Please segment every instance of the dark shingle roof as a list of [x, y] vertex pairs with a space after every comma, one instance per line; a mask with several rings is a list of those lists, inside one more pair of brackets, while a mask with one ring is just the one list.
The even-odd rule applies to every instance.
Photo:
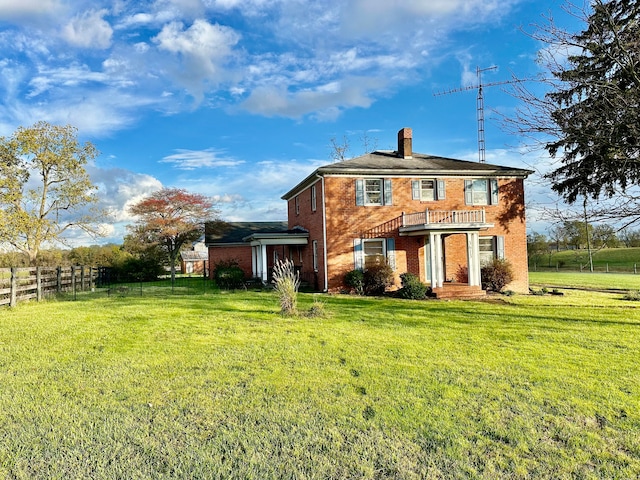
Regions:
[[261, 233], [280, 233], [284, 234], [288, 232], [288, 222], [210, 222], [205, 225], [205, 242], [207, 245], [214, 244], [223, 244], [244, 243], [244, 239], [252, 234]]
[[509, 176], [525, 178], [533, 172], [529, 170], [449, 158], [417, 153], [413, 153], [412, 158], [402, 158], [394, 151], [376, 151], [355, 158], [319, 167], [309, 176], [284, 195], [282, 199], [288, 199], [313, 182], [318, 175], [328, 175], [332, 174], [355, 175], [418, 176], [435, 175], [465, 176], [469, 175], [480, 176]]

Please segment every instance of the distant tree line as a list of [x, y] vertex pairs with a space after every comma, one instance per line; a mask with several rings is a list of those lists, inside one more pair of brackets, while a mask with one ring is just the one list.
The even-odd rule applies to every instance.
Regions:
[[[127, 238], [122, 246], [115, 244], [84, 246], [68, 249], [53, 248], [40, 250], [38, 257], [38, 266], [51, 267], [79, 265], [97, 267], [108, 267], [110, 271], [110, 277], [113, 282], [121, 281], [154, 280], [166, 272], [164, 267], [165, 259], [161, 256], [148, 251], [142, 251], [136, 243]], [[0, 268], [19, 267], [29, 267], [31, 263], [28, 255], [19, 251], [0, 252]]]

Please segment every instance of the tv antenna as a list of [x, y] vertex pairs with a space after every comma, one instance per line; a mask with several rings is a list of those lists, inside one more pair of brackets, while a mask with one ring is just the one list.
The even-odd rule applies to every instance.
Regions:
[[514, 80], [494, 82], [483, 84], [482, 81], [482, 72], [498, 69], [496, 65], [484, 68], [476, 67], [477, 80], [476, 84], [434, 93], [433, 96], [439, 96], [477, 89], [477, 100], [476, 105], [477, 109], [478, 139], [478, 147], [479, 163], [485, 163], [485, 149], [486, 151], [485, 140], [484, 113], [484, 99], [483, 88], [493, 86], [514, 83]]

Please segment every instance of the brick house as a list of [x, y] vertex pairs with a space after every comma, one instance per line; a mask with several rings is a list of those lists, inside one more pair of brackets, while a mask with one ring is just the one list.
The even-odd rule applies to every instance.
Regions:
[[[265, 268], [254, 268], [251, 275], [260, 274], [266, 281], [268, 272], [263, 258], [269, 255], [266, 248], [277, 246], [278, 255], [292, 259], [303, 277], [322, 291], [340, 291], [343, 287], [345, 273], [355, 269], [365, 269], [376, 262], [387, 261], [392, 267], [399, 287], [399, 275], [404, 272], [415, 273], [440, 297], [481, 295], [480, 268], [482, 263], [496, 257], [509, 259], [514, 271], [514, 280], [507, 288], [522, 292], [528, 291], [528, 279], [524, 190], [524, 179], [533, 172], [528, 170], [446, 158], [412, 152], [412, 130], [405, 128], [398, 132], [398, 147], [396, 151], [377, 151], [355, 158], [320, 167], [283, 196], [288, 205], [288, 222], [270, 239], [271, 245], [265, 245], [258, 229], [253, 236], [246, 236], [244, 255], [250, 253], [254, 267], [261, 261]], [[216, 242], [207, 242], [211, 252]]]

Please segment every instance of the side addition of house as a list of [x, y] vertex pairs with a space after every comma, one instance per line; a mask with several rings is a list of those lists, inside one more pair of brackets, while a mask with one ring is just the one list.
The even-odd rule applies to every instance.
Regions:
[[[480, 269], [482, 264], [494, 258], [508, 259], [513, 267], [514, 281], [507, 288], [522, 292], [528, 291], [528, 279], [524, 198], [524, 179], [533, 172], [528, 170], [446, 158], [412, 152], [412, 129], [404, 128], [398, 132], [397, 151], [377, 151], [352, 159], [320, 167], [282, 197], [288, 204], [287, 228], [281, 228], [282, 242], [275, 248], [281, 255], [294, 261], [302, 276], [322, 291], [339, 291], [344, 288], [344, 275], [353, 269], [364, 269], [379, 262], [386, 262], [394, 269], [397, 287], [400, 273], [408, 272], [418, 275], [439, 297], [481, 294]], [[295, 238], [296, 245], [285, 242], [289, 231]], [[266, 276], [267, 272], [252, 271]]]

